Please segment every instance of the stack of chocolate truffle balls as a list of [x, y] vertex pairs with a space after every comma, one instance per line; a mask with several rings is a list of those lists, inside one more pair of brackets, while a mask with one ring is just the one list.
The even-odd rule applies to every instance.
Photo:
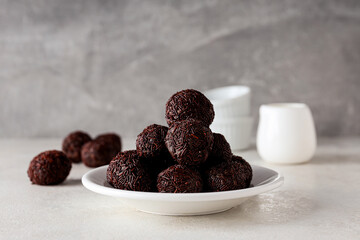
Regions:
[[155, 191], [169, 193], [191, 193], [207, 191], [225, 191], [245, 188], [249, 187], [252, 177], [252, 168], [242, 157], [233, 155], [229, 144], [222, 134], [212, 133], [209, 127], [213, 120], [215, 115], [212, 104], [203, 94], [196, 90], [189, 89], [175, 93], [166, 104], [166, 120], [169, 127], [154, 124], [147, 127], [137, 136], [136, 145], [136, 150], [121, 152], [110, 162], [107, 171], [107, 180], [114, 188], [137, 191]]
[[33, 158], [27, 172], [31, 182], [35, 184], [44, 185], [54, 185], [63, 182], [69, 174], [73, 163], [78, 163], [82, 162], [89, 167], [97, 167], [108, 164], [121, 150], [121, 137], [114, 133], [108, 133], [100, 135], [93, 139], [87, 133], [80, 131], [71, 132], [63, 141], [62, 148], [63, 151], [53, 150], [43, 152]]

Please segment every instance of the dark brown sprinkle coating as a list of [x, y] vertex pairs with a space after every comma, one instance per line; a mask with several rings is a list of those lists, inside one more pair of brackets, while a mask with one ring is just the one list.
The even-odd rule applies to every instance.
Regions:
[[206, 162], [205, 163], [206, 167], [211, 167], [219, 164], [223, 162], [228, 162], [231, 160], [232, 156], [232, 152], [229, 144], [223, 135], [218, 133], [213, 133], [214, 142], [213, 145], [212, 149]]
[[120, 136], [114, 133], [106, 133], [100, 135], [95, 138], [95, 141], [99, 141], [106, 142], [108, 146], [110, 153], [108, 154], [112, 156], [111, 158], [115, 157], [117, 153], [121, 152], [121, 140]]
[[173, 159], [173, 158], [169, 152], [168, 151], [167, 149], [166, 153], [165, 153], [160, 156], [163, 161], [165, 167], [161, 170], [163, 170], [173, 165], [179, 164]]
[[158, 176], [157, 183], [157, 188], [159, 192], [168, 193], [192, 193], [201, 192], [203, 183], [200, 174], [197, 170], [192, 169], [179, 165], [174, 165], [161, 172]]
[[240, 165], [241, 173], [239, 176], [242, 180], [243, 181], [246, 183], [246, 187], [249, 187], [253, 176], [253, 172], [250, 164], [244, 159], [240, 156], [237, 156], [233, 155], [231, 161], [239, 164]]
[[183, 90], [176, 93], [167, 101], [166, 106], [166, 110], [165, 117], [168, 124], [170, 126], [175, 122], [190, 119], [196, 119], [202, 121], [204, 125], [208, 127], [212, 123], [215, 114], [212, 103], [200, 92], [196, 90], [192, 89], [186, 89], [188, 90]]
[[30, 163], [27, 173], [32, 183], [40, 185], [53, 185], [58, 184], [64, 181], [69, 174], [71, 169], [71, 162], [68, 158], [63, 152], [56, 150], [52, 150], [50, 151], [46, 151], [41, 153], [33, 158], [33, 159]]
[[250, 186], [252, 175], [252, 170], [249, 164], [244, 160], [239, 161], [238, 159], [229, 162], [225, 162], [221, 164], [211, 168], [208, 172], [207, 179], [207, 186], [210, 191], [226, 191], [246, 188]]
[[169, 128], [164, 126], [153, 124], [144, 129], [137, 137], [136, 144], [136, 148], [139, 155], [146, 168], [150, 170], [151, 175], [156, 178], [159, 173], [160, 172], [170, 166], [175, 164], [175, 163], [167, 149], [165, 143], [165, 139], [168, 129]]
[[136, 148], [139, 155], [145, 157], [156, 157], [161, 155], [162, 154], [167, 152], [167, 148], [166, 148], [164, 140], [166, 136], [168, 129], [168, 127], [163, 126], [155, 124], [152, 124], [144, 129], [137, 137], [136, 142]]
[[90, 136], [86, 133], [81, 131], [77, 131], [70, 133], [63, 141], [62, 146], [62, 150], [73, 163], [77, 163], [81, 162], [81, 149], [84, 144], [92, 140]]
[[151, 191], [153, 183], [148, 172], [140, 161], [140, 157], [135, 150], [118, 153], [119, 154], [111, 161], [107, 170], [107, 180], [109, 184], [116, 188], [125, 190], [142, 191]]
[[168, 152], [166, 153], [164, 153], [158, 156], [152, 157], [140, 157], [140, 160], [151, 176], [151, 177], [156, 179], [157, 175], [162, 171], [170, 166], [177, 164]]
[[210, 129], [202, 124], [202, 122], [193, 119], [183, 120], [185, 121], [175, 122], [169, 129], [165, 141], [167, 147], [171, 155], [180, 165], [195, 166], [199, 165], [203, 163], [207, 160], [210, 151], [211, 151], [213, 143], [213, 135]]
[[95, 140], [87, 143], [83, 145], [81, 152], [81, 157], [84, 164], [89, 167], [97, 167], [109, 164], [111, 160], [115, 157], [118, 152], [117, 149], [115, 151], [113, 144], [111, 144], [105, 141], [101, 141]]

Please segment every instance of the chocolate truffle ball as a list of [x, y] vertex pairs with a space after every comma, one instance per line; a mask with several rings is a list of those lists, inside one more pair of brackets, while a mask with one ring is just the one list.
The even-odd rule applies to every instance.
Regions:
[[169, 129], [165, 141], [167, 147], [170, 153], [175, 160], [181, 165], [194, 166], [199, 165], [203, 163], [207, 160], [209, 154], [212, 148], [213, 142], [213, 135], [210, 129], [202, 124], [202, 122], [194, 119], [184, 120], [185, 121], [175, 122]]
[[163, 171], [158, 175], [157, 184], [157, 188], [159, 192], [170, 193], [194, 193], [202, 191], [202, 180], [200, 174], [197, 170], [192, 169], [179, 165], [174, 165]]
[[241, 178], [241, 181], [245, 182], [246, 187], [249, 187], [252, 179], [253, 175], [252, 169], [250, 164], [240, 156], [234, 156], [236, 155], [232, 156], [231, 161], [240, 165], [240, 171], [239, 178]]
[[27, 173], [32, 183], [40, 185], [53, 185], [58, 184], [64, 181], [69, 174], [71, 167], [71, 162], [68, 158], [63, 152], [55, 150], [47, 151], [41, 153], [33, 158], [28, 169]]
[[153, 182], [145, 168], [141, 162], [140, 157], [135, 150], [118, 153], [119, 154], [111, 161], [107, 170], [107, 180], [109, 184], [116, 188], [125, 190], [142, 191], [151, 191]]
[[142, 157], [142, 161], [145, 165], [151, 169], [155, 176], [160, 172], [170, 166], [175, 164], [165, 144], [165, 139], [168, 129], [167, 127], [155, 124], [154, 124], [145, 128], [137, 137], [136, 143], [136, 147], [138, 154]]
[[62, 146], [62, 150], [73, 163], [77, 163], [81, 162], [81, 149], [84, 144], [92, 140], [91, 139], [91, 138], [87, 133], [79, 131], [77, 131], [70, 133], [63, 141]]
[[111, 158], [115, 157], [117, 153], [121, 152], [121, 140], [120, 136], [114, 133], [105, 133], [107, 134], [102, 134], [96, 137], [94, 141], [98, 141], [105, 142], [108, 146], [110, 153], [108, 154], [112, 156]]
[[236, 159], [235, 161], [225, 162], [221, 164], [211, 168], [208, 173], [207, 180], [207, 186], [210, 191], [226, 191], [246, 188], [250, 186], [252, 175], [252, 171], [250, 165], [243, 160]]
[[166, 104], [166, 111], [165, 115], [168, 125], [171, 126], [174, 122], [179, 121], [190, 119], [196, 119], [203, 122], [203, 125], [209, 127], [212, 122], [214, 118], [214, 111], [212, 103], [200, 92], [196, 90], [192, 89], [187, 89], [176, 93], [170, 97]]
[[99, 141], [95, 140], [87, 143], [83, 145], [81, 152], [81, 157], [82, 161], [86, 166], [91, 167], [97, 167], [109, 164], [111, 160], [115, 157], [118, 152], [114, 150], [112, 145], [105, 141]]
[[228, 162], [231, 160], [232, 156], [232, 152], [229, 144], [223, 135], [218, 133], [213, 133], [214, 142], [213, 145], [212, 149], [206, 162], [205, 161], [205, 166], [210, 167], [217, 165], [223, 162]]
[[149, 157], [155, 157], [167, 152], [167, 149], [165, 143], [165, 139], [168, 129], [167, 127], [155, 124], [152, 124], [144, 129], [137, 137], [136, 142], [136, 149], [138, 153], [140, 156]]
[[93, 140], [100, 141], [105, 141], [111, 143], [115, 144], [113, 145], [117, 145], [121, 146], [121, 138], [118, 134], [114, 133], [105, 133], [100, 135], [99, 135]]

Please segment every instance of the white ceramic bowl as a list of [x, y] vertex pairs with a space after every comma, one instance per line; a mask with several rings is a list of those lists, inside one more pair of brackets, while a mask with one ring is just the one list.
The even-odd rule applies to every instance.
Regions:
[[222, 120], [216, 119], [213, 122], [210, 127], [213, 132], [217, 133], [221, 133], [226, 139], [230, 145], [233, 150], [240, 150], [249, 147], [250, 143], [253, 124], [253, 117], [239, 117], [237, 118], [230, 118]]
[[230, 86], [213, 89], [204, 92], [204, 94], [212, 103], [214, 107], [215, 113], [215, 119], [224, 119], [250, 115], [250, 99], [251, 91], [249, 87], [245, 86], [236, 85], [234, 86]]
[[145, 212], [163, 215], [201, 215], [215, 213], [225, 211], [231, 208], [239, 205], [250, 197], [272, 190], [282, 185], [284, 179], [279, 173], [273, 170], [263, 167], [252, 165], [253, 172], [252, 187], [246, 189], [220, 192], [194, 193], [162, 193], [146, 192], [132, 191], [116, 189], [107, 183], [106, 178], [106, 174], [107, 166], [103, 166], [90, 171], [82, 177], [82, 182], [85, 187], [90, 190], [100, 194], [116, 197], [128, 205], [138, 210]]

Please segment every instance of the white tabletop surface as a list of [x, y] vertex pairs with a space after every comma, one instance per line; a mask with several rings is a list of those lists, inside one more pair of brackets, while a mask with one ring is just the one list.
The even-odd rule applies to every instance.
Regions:
[[[82, 186], [80, 178], [90, 169], [81, 164], [74, 164], [68, 178], [63, 184], [56, 186], [40, 186], [31, 184], [26, 173], [29, 163], [33, 157], [44, 150], [60, 149], [61, 139], [0, 140], [0, 239], [183, 239], [360, 239], [360, 138], [342, 138], [340, 139], [320, 139], [316, 155], [309, 164], [289, 166], [271, 165], [261, 161], [254, 147], [241, 153], [250, 163], [261, 165], [280, 171], [285, 176], [285, 183], [281, 188], [252, 198], [240, 206], [219, 214], [189, 217], [172, 217], [153, 215], [136, 211], [122, 204], [120, 200], [90, 192]], [[125, 149], [134, 148], [134, 140], [124, 142]]]

